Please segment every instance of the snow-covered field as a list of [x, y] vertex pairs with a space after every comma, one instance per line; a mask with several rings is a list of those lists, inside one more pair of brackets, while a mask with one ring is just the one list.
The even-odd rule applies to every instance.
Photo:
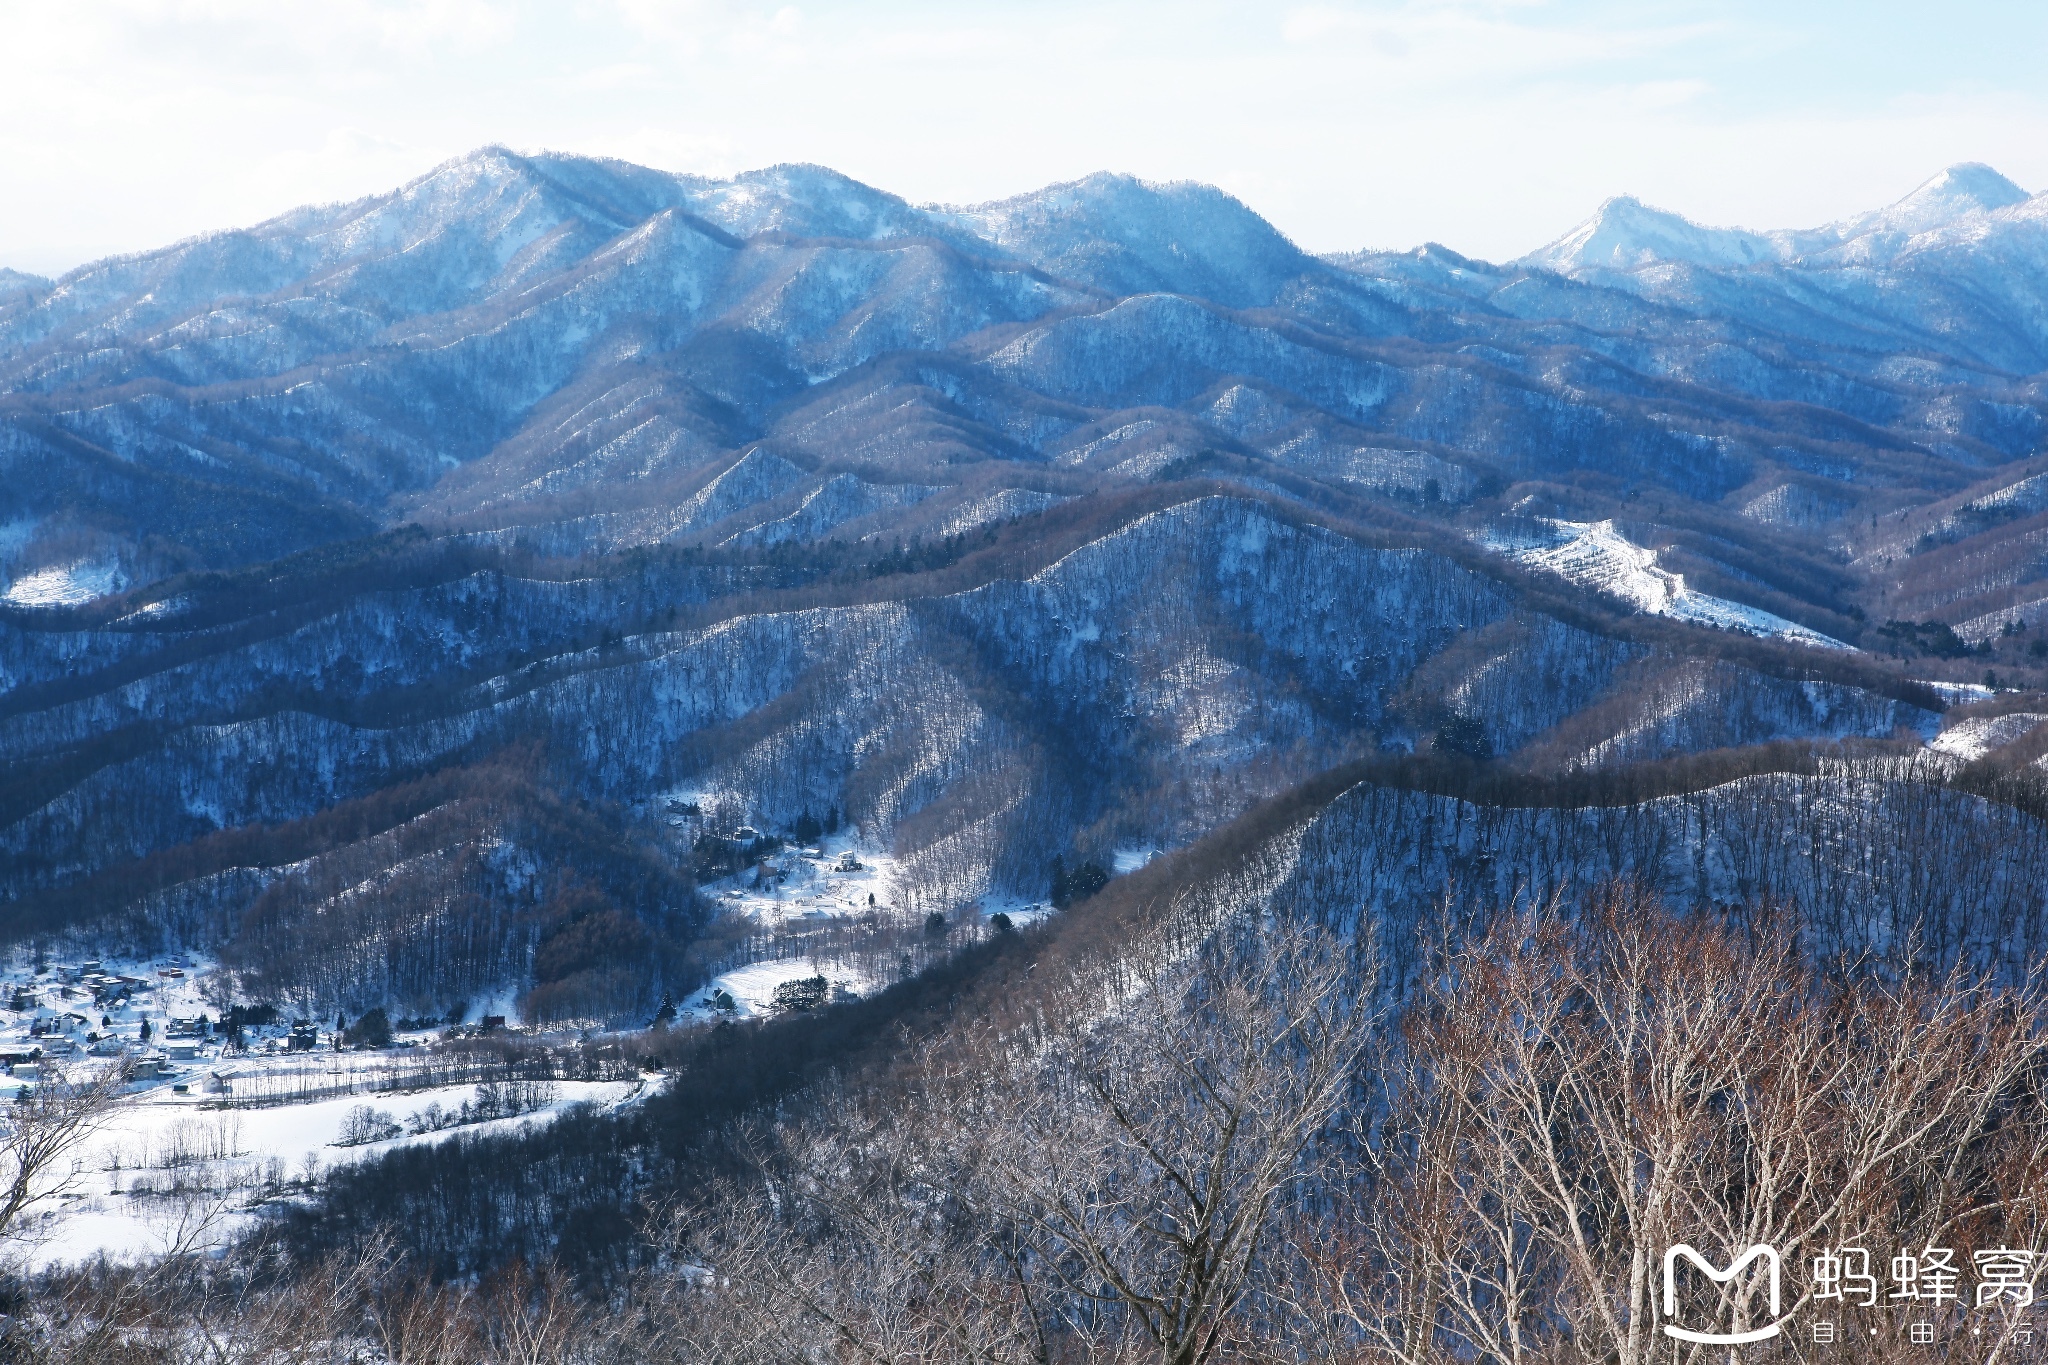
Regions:
[[[144, 1065], [111, 1117], [81, 1146], [54, 1199], [37, 1207], [25, 1227], [25, 1259], [32, 1265], [158, 1253], [172, 1246], [212, 1245], [248, 1225], [265, 1203], [303, 1194], [308, 1173], [377, 1155], [399, 1145], [547, 1121], [573, 1104], [628, 1104], [645, 1091], [641, 1081], [464, 1083], [394, 1091], [393, 1086], [449, 1076], [422, 1074], [433, 1055], [431, 1034], [405, 1037], [412, 1046], [383, 1052], [334, 1051], [327, 1031], [314, 1053], [288, 1051], [289, 1023], [245, 1030], [246, 1050], [231, 1053], [219, 1031], [199, 1022], [216, 994], [212, 963], [193, 954], [164, 959], [34, 963], [18, 958], [0, 973], [0, 1051], [27, 1060], [0, 1067], [0, 1105], [44, 1080], [53, 1068], [80, 1079], [114, 1063], [118, 1053]], [[338, 1146], [351, 1112], [367, 1105], [404, 1131], [377, 1141]]]
[[1993, 688], [1981, 684], [1963, 683], [1929, 680], [1916, 680], [1936, 693], [1945, 702], [1951, 705], [1967, 705], [1991, 699], [1996, 693]]
[[1555, 536], [1538, 544], [1499, 536], [1481, 537], [1487, 547], [1526, 566], [1555, 574], [1574, 584], [1606, 593], [1645, 613], [1762, 636], [1784, 639], [1822, 648], [1851, 649], [1847, 644], [1763, 610], [1687, 588], [1683, 575], [1660, 568], [1655, 551], [1627, 540], [1609, 520], [1594, 522], [1546, 521]]
[[[831, 985], [862, 994], [874, 985], [837, 966], [802, 957], [761, 961], [721, 974], [693, 996], [683, 1014], [698, 1021], [721, 1017], [754, 1018], [772, 1014], [775, 988], [787, 982], [823, 975]], [[711, 1003], [721, 991], [732, 999], [735, 1008], [729, 1012], [718, 1011]]]
[[718, 883], [713, 890], [728, 913], [751, 915], [765, 927], [844, 919], [886, 909], [893, 904], [899, 864], [891, 855], [864, 850], [850, 836], [827, 837], [808, 849], [788, 848], [767, 859], [769, 875], [758, 879], [749, 874]]
[[[709, 887], [727, 914], [750, 917], [766, 930], [826, 925], [890, 911], [897, 866], [893, 856], [862, 850], [852, 835], [827, 836], [808, 848], [788, 848], [766, 859], [765, 875], [744, 874]], [[757, 961], [721, 974], [691, 996], [683, 1007], [683, 1018], [698, 1021], [727, 1017], [750, 1018], [772, 1014], [775, 989], [786, 982], [823, 975], [834, 986], [862, 994], [878, 986], [842, 966], [799, 957]], [[729, 1011], [716, 1010], [711, 1003], [722, 991], [735, 1006]]]
[[[896, 907], [901, 869], [897, 857], [864, 847], [851, 835], [829, 836], [807, 849], [789, 849], [768, 860], [775, 875], [755, 886], [750, 876], [719, 884], [717, 894], [729, 911], [751, 915], [766, 927], [790, 927], [858, 918], [869, 913], [885, 913]], [[1051, 912], [1049, 906], [1015, 897], [984, 897], [975, 904], [983, 916], [1005, 913], [1020, 921]], [[1157, 849], [1120, 850], [1115, 857], [1117, 873], [1133, 870], [1159, 854]]]
[[[434, 1106], [447, 1113], [477, 1102], [479, 1086], [461, 1085], [400, 1093], [341, 1096], [300, 1104], [239, 1108], [202, 1093], [175, 1094], [169, 1078], [141, 1087], [85, 1145], [62, 1194], [32, 1217], [25, 1232], [30, 1266], [74, 1263], [103, 1254], [116, 1259], [219, 1244], [249, 1226], [269, 1201], [292, 1198], [308, 1175], [382, 1154], [404, 1144], [440, 1142], [457, 1133], [487, 1133], [548, 1121], [571, 1106], [586, 1103], [606, 1107], [630, 1103], [644, 1091], [644, 1082], [548, 1082], [550, 1101], [523, 1114], [365, 1143], [337, 1147], [352, 1112], [366, 1106], [401, 1126]], [[232, 1068], [244, 1074], [267, 1063], [260, 1060]]]
[[1122, 876], [1138, 870], [1149, 864], [1154, 858], [1160, 856], [1161, 850], [1150, 847], [1116, 849], [1113, 855], [1112, 870], [1116, 875]]

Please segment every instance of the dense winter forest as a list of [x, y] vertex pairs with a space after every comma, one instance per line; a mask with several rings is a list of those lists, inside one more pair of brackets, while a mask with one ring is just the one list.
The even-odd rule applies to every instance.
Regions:
[[[1864, 217], [1800, 233], [1726, 234], [1617, 199], [1559, 243], [1502, 266], [1446, 250], [1311, 257], [1222, 192], [1106, 175], [975, 208], [920, 207], [814, 166], [715, 180], [489, 147], [394, 191], [43, 278], [0, 271], [0, 910], [13, 1099], [0, 1133], [0, 1236], [16, 1246], [0, 1353], [70, 1361], [1648, 1361], [1668, 1313], [1642, 1270], [1684, 1235], [1801, 1255], [1879, 1237], [2046, 1253], [2033, 1212], [2048, 1174], [2040, 963], [2048, 908], [2048, 200], [1967, 165]], [[1887, 1359], [2017, 1359], [2025, 1315], [2001, 1307], [1974, 1332]], [[1755, 1274], [1728, 1281], [1715, 1312], [1763, 1324]], [[57, 1255], [117, 1211], [150, 1235]]]

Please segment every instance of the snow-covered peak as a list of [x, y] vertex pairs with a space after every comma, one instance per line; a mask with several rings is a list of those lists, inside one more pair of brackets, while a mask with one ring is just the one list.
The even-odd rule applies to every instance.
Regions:
[[545, 203], [557, 218], [577, 217], [619, 233], [670, 209], [681, 209], [742, 238], [773, 232], [800, 237], [882, 238], [931, 234], [936, 226], [931, 217], [897, 197], [821, 165], [780, 164], [723, 178], [671, 174], [619, 161], [551, 153], [523, 154], [488, 146], [444, 164], [390, 195], [363, 202], [363, 208], [380, 215], [405, 214], [407, 222], [450, 220], [500, 204]]
[[688, 209], [741, 238], [774, 232], [804, 237], [834, 237], [867, 240], [932, 234], [935, 226], [929, 216], [897, 197], [825, 167], [807, 164], [784, 164], [743, 173], [728, 180], [687, 179]]
[[1706, 227], [1626, 195], [1606, 200], [1591, 218], [1560, 238], [1522, 258], [1520, 263], [1569, 274], [1587, 270], [1629, 271], [1660, 262], [1677, 261], [1717, 267], [1737, 267], [1784, 259], [1784, 244], [1765, 234], [1736, 229]]
[[1006, 199], [949, 210], [952, 217], [975, 226], [986, 239], [1001, 245], [1023, 243], [1055, 223], [1070, 222], [1075, 214], [1120, 220], [1127, 228], [1153, 213], [1159, 201], [1188, 200], [1203, 192], [1227, 199], [1209, 187], [1175, 182], [1148, 182], [1125, 173], [1097, 172], [1078, 180], [1051, 185]]
[[1967, 214], [1993, 212], [2025, 201], [2030, 197], [2025, 190], [1987, 164], [1962, 162], [1943, 171], [1908, 195], [1875, 216], [1888, 227], [1915, 233], [1946, 225]]
[[569, 224], [586, 247], [624, 232], [669, 209], [683, 207], [688, 195], [676, 176], [623, 161], [550, 152], [522, 153], [491, 145], [445, 162], [393, 192], [344, 205], [307, 207], [255, 228], [260, 235], [303, 234], [331, 259], [412, 249], [421, 243], [459, 238], [476, 251], [504, 261], [525, 244]]
[[1778, 262], [1873, 263], [1889, 260], [1911, 243], [1954, 228], [1980, 225], [1999, 212], [2030, 202], [2027, 192], [1991, 167], [1977, 162], [1952, 166], [1891, 205], [1816, 229], [1759, 231], [1704, 226], [1626, 195], [1607, 200], [1589, 220], [1517, 262], [1563, 273], [1630, 272], [1661, 263], [1682, 262], [1715, 268], [1734, 268]]
[[1993, 215], [2029, 201], [2027, 192], [1991, 167], [1977, 162], [1952, 166], [1889, 206], [1827, 227], [1814, 235], [1834, 239], [1820, 246], [1817, 259], [1860, 264], [1875, 264], [1889, 261], [1911, 245], [1932, 245], [1957, 231], [1967, 234], [1988, 225]]
[[[601, 203], [612, 196], [580, 194], [556, 172], [584, 169], [571, 158], [528, 158], [495, 145], [446, 162], [389, 194], [377, 196], [336, 210], [301, 210], [257, 229], [259, 233], [302, 229], [330, 260], [408, 250], [455, 231], [475, 237], [501, 264], [520, 247], [572, 216], [587, 219], [605, 233], [616, 233], [645, 216]], [[319, 216], [330, 220], [317, 226], [303, 220]]]
[[1282, 284], [1316, 265], [1279, 231], [1236, 198], [1213, 186], [1192, 182], [1151, 182], [1126, 174], [1099, 172], [1077, 181], [1054, 185], [1009, 199], [961, 208], [936, 210], [934, 215], [970, 231], [1003, 250], [1058, 275], [1118, 294], [1165, 292], [1195, 294], [1237, 307], [1270, 303]]

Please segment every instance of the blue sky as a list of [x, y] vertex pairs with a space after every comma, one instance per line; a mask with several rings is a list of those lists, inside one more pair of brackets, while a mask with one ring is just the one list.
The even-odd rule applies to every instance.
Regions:
[[1880, 205], [1954, 161], [1986, 160], [2032, 191], [2048, 187], [2048, 4], [1638, 0], [1328, 0], [1324, 3], [966, 3], [746, 3], [736, 0], [104, 0], [79, 5], [0, 0], [7, 78], [0, 82], [0, 265], [49, 272], [213, 228], [251, 223], [299, 202], [372, 194], [488, 141], [617, 156], [673, 169], [722, 174], [779, 161], [819, 161], [918, 201], [975, 202], [1105, 168], [1223, 185], [1312, 250], [1410, 246], [1429, 239], [1497, 260], [1562, 233], [1608, 195], [1627, 192], [1702, 221], [1762, 228], [1813, 224]]

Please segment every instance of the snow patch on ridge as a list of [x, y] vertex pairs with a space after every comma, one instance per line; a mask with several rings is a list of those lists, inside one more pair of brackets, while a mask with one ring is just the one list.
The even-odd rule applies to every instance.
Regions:
[[1989, 700], [1997, 694], [1993, 688], [1980, 684], [1960, 683], [1932, 680], [1914, 680], [1932, 690], [1948, 705], [1966, 705]]
[[1482, 537], [1482, 544], [1523, 565], [1555, 574], [1574, 584], [1616, 597], [1643, 613], [1826, 648], [1847, 650], [1851, 646], [1762, 609], [1691, 590], [1682, 576], [1659, 567], [1655, 551], [1627, 540], [1609, 520], [1588, 523], [1545, 520], [1555, 538], [1535, 542], [1496, 535]]
[[994, 523], [1031, 515], [1069, 500], [1064, 496], [1027, 489], [1003, 488], [958, 509], [953, 515], [933, 529], [932, 534], [940, 538], [966, 533]]
[[49, 567], [16, 579], [0, 597], [0, 601], [19, 607], [48, 608], [79, 605], [119, 591], [127, 585], [127, 578], [118, 565], [110, 562], [79, 562], [68, 565]]
[[1972, 717], [1961, 720], [1946, 729], [1929, 744], [1930, 749], [1968, 761], [1973, 761], [1994, 750], [2002, 748], [2023, 738], [2048, 717], [2045, 713], [2022, 712], [1993, 717]]

